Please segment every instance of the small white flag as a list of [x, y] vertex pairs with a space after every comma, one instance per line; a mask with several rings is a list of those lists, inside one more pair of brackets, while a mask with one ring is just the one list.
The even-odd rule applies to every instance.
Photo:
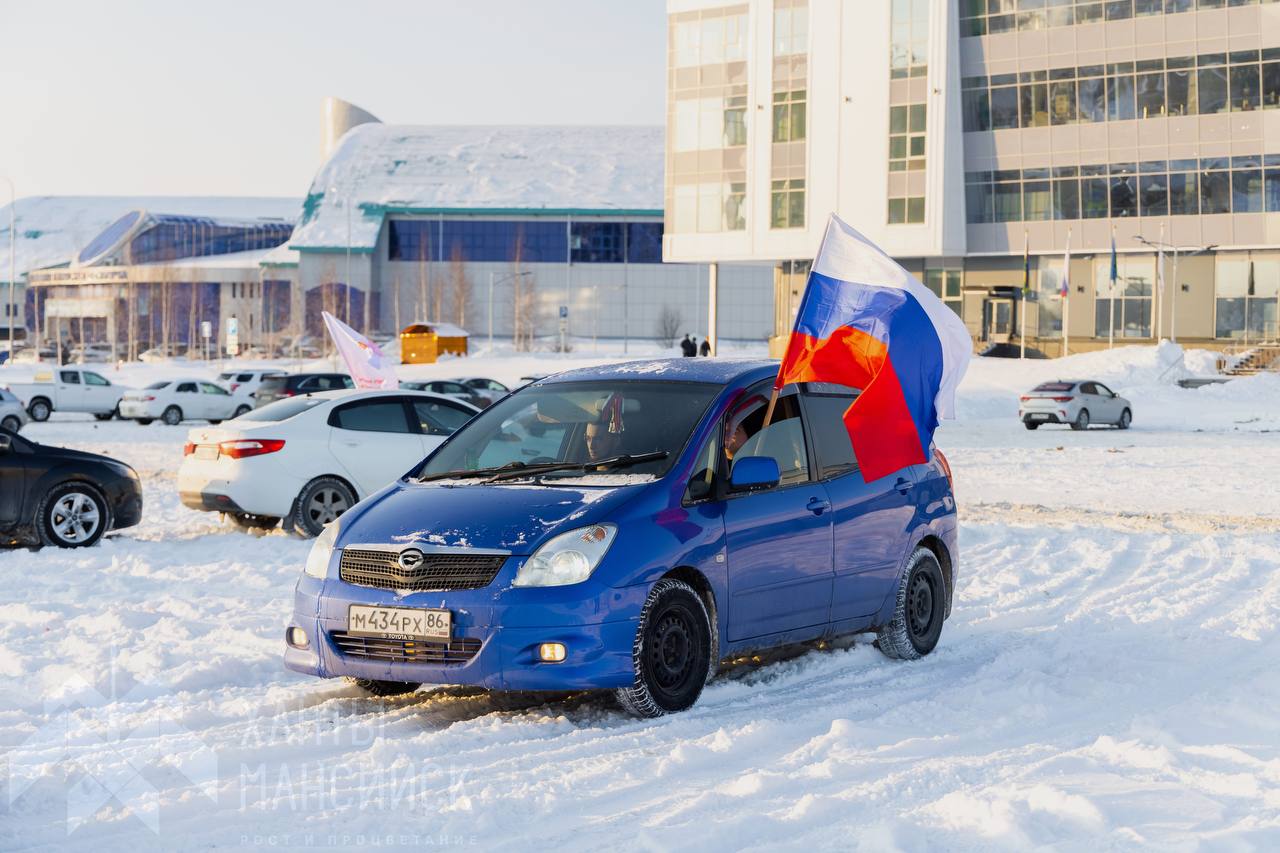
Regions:
[[326, 326], [358, 389], [393, 389], [399, 386], [394, 366], [383, 354], [377, 345], [328, 312], [321, 312]]

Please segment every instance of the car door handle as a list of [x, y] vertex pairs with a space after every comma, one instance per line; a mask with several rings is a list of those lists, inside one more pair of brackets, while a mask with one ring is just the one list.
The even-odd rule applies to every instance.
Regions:
[[912, 486], [911, 482], [905, 478], [899, 477], [895, 484], [895, 488], [899, 493], [904, 495], [908, 493]]
[[825, 511], [831, 509], [831, 504], [828, 500], [816, 497], [812, 497], [808, 502], [806, 506], [808, 510], [816, 515], [820, 515]]

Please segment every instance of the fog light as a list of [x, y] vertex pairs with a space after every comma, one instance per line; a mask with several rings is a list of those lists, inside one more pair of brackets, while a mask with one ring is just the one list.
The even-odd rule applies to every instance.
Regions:
[[286, 640], [289, 645], [298, 648], [306, 648], [308, 645], [308, 640], [306, 632], [302, 628], [296, 627], [289, 627], [286, 632]]
[[544, 643], [539, 646], [538, 654], [541, 661], [546, 662], [561, 662], [565, 660], [566, 656], [566, 649], [564, 645], [560, 643]]

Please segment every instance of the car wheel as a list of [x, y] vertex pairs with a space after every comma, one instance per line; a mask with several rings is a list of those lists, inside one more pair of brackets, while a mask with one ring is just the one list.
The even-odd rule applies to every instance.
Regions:
[[4, 418], [0, 423], [0, 427], [15, 433], [18, 432], [22, 425], [21, 421], [17, 416], [9, 415]]
[[922, 547], [915, 551], [900, 581], [892, 621], [878, 629], [877, 645], [887, 657], [902, 659], [919, 659], [934, 649], [938, 641], [946, 611], [946, 587], [938, 560], [930, 550]]
[[241, 404], [235, 411], [232, 418], [237, 418], [251, 411], [252, 411], [251, 406]]
[[1081, 409], [1076, 419], [1071, 424], [1071, 429], [1076, 430], [1083, 430], [1087, 429], [1090, 423], [1090, 416], [1087, 409]]
[[54, 487], [39, 504], [36, 516], [37, 531], [43, 544], [64, 548], [85, 547], [95, 544], [106, 531], [109, 521], [106, 504], [96, 488], [85, 483], [71, 482]]
[[616, 695], [624, 710], [638, 717], [655, 717], [684, 710], [695, 703], [708, 679], [714, 661], [711, 654], [712, 634], [709, 616], [703, 601], [687, 583], [666, 577], [654, 584], [643, 607], [633, 647], [634, 683], [629, 687], [617, 689]]
[[249, 513], [226, 513], [225, 517], [237, 527], [244, 530], [269, 530], [275, 528], [282, 520], [278, 517], [258, 515]]
[[111, 420], [114, 416], [114, 412], [107, 412], [105, 413], [94, 413], [93, 415], [96, 420], [101, 421], [107, 421]]
[[218, 425], [223, 421], [220, 419], [214, 419], [210, 418], [208, 422], [212, 425]]
[[404, 695], [415, 692], [422, 684], [415, 683], [380, 680], [349, 678], [349, 682], [353, 684], [365, 692], [373, 696], [386, 697]]
[[153, 422], [153, 418], [137, 418], [136, 421], [138, 425], [146, 426]]
[[37, 398], [31, 402], [28, 408], [28, 412], [32, 419], [38, 422], [42, 422], [47, 421], [50, 416], [52, 409], [48, 401], [43, 398]]
[[180, 424], [183, 419], [183, 415], [181, 409], [176, 406], [169, 406], [162, 414], [162, 419], [165, 424], [172, 426]]
[[356, 503], [356, 497], [345, 483], [333, 477], [322, 477], [310, 482], [300, 493], [285, 526], [308, 538], [318, 536], [327, 524], [335, 520]]
[[1034, 430], [1038, 429], [1039, 423], [1028, 420], [1024, 421], [1024, 427], [1028, 430]]
[[1118, 422], [1117, 427], [1122, 430], [1127, 430], [1131, 423], [1131, 418], [1132, 418], [1130, 410], [1126, 408], [1124, 409]]

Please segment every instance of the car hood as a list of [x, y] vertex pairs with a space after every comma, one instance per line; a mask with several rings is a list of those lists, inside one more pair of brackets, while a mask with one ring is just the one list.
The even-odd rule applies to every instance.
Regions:
[[520, 484], [447, 486], [431, 484], [397, 483], [355, 510], [353, 520], [342, 519], [338, 547], [360, 544], [410, 544], [510, 550], [515, 555], [529, 555], [552, 535], [603, 520], [646, 487], [642, 484], [602, 487], [560, 485], [555, 487]]
[[114, 458], [104, 455], [62, 447], [56, 447], [42, 444], [37, 446], [36, 455], [46, 458], [77, 462], [88, 462], [108, 465], [132, 470], [131, 466]]

